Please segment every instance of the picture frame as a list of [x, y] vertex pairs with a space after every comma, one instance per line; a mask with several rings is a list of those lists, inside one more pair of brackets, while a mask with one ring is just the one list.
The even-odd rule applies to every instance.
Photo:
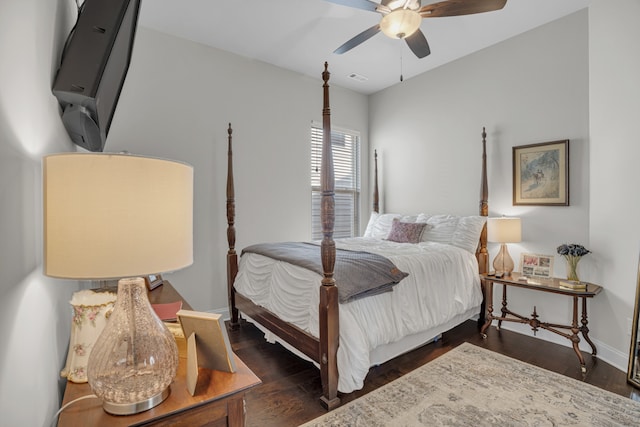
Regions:
[[203, 368], [233, 373], [237, 370], [234, 354], [232, 350], [222, 314], [181, 309], [177, 314], [187, 345], [187, 388], [192, 396], [196, 394], [200, 373], [198, 368]]
[[163, 279], [161, 275], [162, 274], [151, 274], [153, 275], [144, 276], [145, 283], [147, 287], [148, 290], [150, 291], [158, 287], [163, 284]]
[[543, 278], [552, 278], [553, 274], [554, 256], [552, 255], [521, 253], [520, 258], [521, 273], [525, 276]]
[[560, 206], [569, 206], [569, 139], [513, 147], [513, 205]]

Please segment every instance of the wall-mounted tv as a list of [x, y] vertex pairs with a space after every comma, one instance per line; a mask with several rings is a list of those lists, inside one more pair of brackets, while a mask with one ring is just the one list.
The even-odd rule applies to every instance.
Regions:
[[141, 0], [85, 0], [82, 6], [75, 26], [70, 35], [63, 51], [61, 63], [55, 78], [52, 91], [57, 98], [62, 108], [62, 120], [73, 142], [90, 151], [103, 151], [106, 139], [131, 59]]

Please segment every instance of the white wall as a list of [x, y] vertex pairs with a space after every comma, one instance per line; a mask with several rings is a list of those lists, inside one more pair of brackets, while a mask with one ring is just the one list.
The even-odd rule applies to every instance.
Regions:
[[637, 128], [637, 122], [640, 115], [640, 51], [637, 45], [640, 35], [637, 19], [640, 15], [640, 3], [636, 0], [623, 0], [615, 2], [615, 7], [611, 7], [611, 1], [594, 0], [589, 10], [590, 126], [591, 151], [590, 170], [590, 243], [595, 251], [594, 279], [606, 287], [606, 291], [594, 305], [593, 318], [605, 321], [593, 331], [597, 336], [616, 349], [628, 352], [630, 341], [628, 321], [632, 317], [638, 270], [638, 258], [640, 247], [640, 200], [634, 188], [640, 180], [640, 169], [637, 164], [640, 157], [640, 134]]
[[[626, 63], [634, 38], [628, 34], [623, 44], [607, 35], [612, 26], [626, 28], [624, 20], [613, 19], [602, 23], [603, 28], [596, 38], [606, 40], [610, 57], [597, 60], [607, 64], [600, 73], [598, 90], [600, 99], [589, 98], [589, 39], [589, 15], [586, 9], [441, 67], [371, 96], [370, 109], [370, 149], [378, 149], [382, 160], [384, 207], [387, 212], [450, 211], [461, 214], [476, 214], [478, 210], [481, 142], [480, 134], [483, 126], [487, 128], [489, 207], [491, 216], [506, 215], [521, 216], [523, 223], [523, 242], [508, 246], [517, 265], [521, 252], [555, 255], [555, 275], [565, 275], [565, 261], [555, 253], [560, 243], [581, 243], [594, 252], [583, 259], [579, 268], [582, 279], [600, 283], [607, 289], [590, 303], [591, 337], [595, 339], [602, 358], [625, 370], [629, 342], [622, 319], [631, 316], [634, 264], [628, 260], [626, 276], [618, 276], [616, 260], [637, 259], [638, 233], [625, 234], [628, 225], [637, 212], [633, 210], [615, 216], [619, 233], [613, 239], [609, 234], [612, 214], [621, 210], [625, 202], [637, 205], [637, 199], [612, 183], [637, 182], [637, 173], [620, 168], [618, 160], [635, 161], [638, 156], [628, 155], [638, 150], [638, 139], [627, 124], [616, 118], [616, 126], [620, 125], [612, 150], [610, 117], [619, 113], [631, 123], [638, 110], [626, 109], [637, 102], [637, 84], [624, 76], [637, 75], [637, 63], [627, 71]], [[512, 205], [512, 146], [562, 139], [570, 139], [570, 207], [521, 207]], [[510, 293], [510, 309], [529, 316], [535, 306], [541, 320], [570, 324], [571, 299], [514, 289]], [[602, 134], [589, 144], [589, 102], [596, 111], [606, 110], [597, 129]], [[549, 332], [539, 331], [538, 337], [569, 345], [570, 341]], [[610, 82], [621, 76], [623, 80], [614, 86], [620, 90], [636, 85], [628, 94], [610, 93]], [[529, 325], [504, 323], [503, 327], [532, 335]], [[598, 228], [591, 222], [590, 209], [597, 209]], [[499, 245], [490, 244], [491, 259], [496, 254]], [[613, 284], [608, 277], [620, 277], [620, 283]], [[496, 291], [496, 301], [502, 296]]]
[[[166, 275], [195, 309], [227, 312], [226, 269], [226, 211], [227, 127], [232, 122], [233, 135], [236, 206], [237, 250], [258, 241], [291, 240], [308, 240], [311, 234], [310, 213], [310, 124], [322, 120], [322, 63], [318, 64], [318, 79], [313, 79], [269, 65], [141, 27], [138, 32], [132, 62], [105, 149], [163, 157], [187, 162], [195, 167], [194, 264], [184, 270]], [[332, 85], [331, 90], [332, 125], [361, 131], [365, 166], [367, 153], [367, 97]], [[366, 185], [363, 189], [363, 210], [368, 211], [369, 191]], [[149, 210], [162, 209], [162, 200]]]
[[72, 311], [68, 303], [72, 292], [78, 289], [78, 283], [45, 278], [41, 271], [42, 235], [41, 157], [48, 153], [74, 150], [60, 120], [57, 103], [50, 89], [62, 46], [75, 16], [75, 6], [47, 0], [32, 0], [0, 3], [0, 153], [0, 277], [0, 343], [0, 408], [1, 424], [7, 426], [48, 426], [59, 407], [63, 382], [59, 375], [67, 353]]
[[[564, 241], [581, 242], [594, 251], [580, 265], [583, 278], [603, 283], [607, 290], [591, 304], [592, 335], [608, 358], [626, 357], [629, 342], [624, 330], [633, 308], [638, 241], [638, 202], [624, 182], [637, 183], [638, 134], [630, 128], [639, 114], [637, 32], [630, 19], [638, 14], [637, 1], [625, 0], [613, 11], [601, 0], [594, 0], [589, 19], [583, 11], [391, 88], [369, 98], [332, 86], [332, 124], [362, 131], [364, 165], [370, 156], [367, 144], [379, 149], [384, 202], [386, 210], [477, 213], [481, 127], [488, 127], [490, 213], [520, 215], [524, 222], [523, 243], [511, 246], [513, 256], [524, 251], [554, 254], [556, 245]], [[321, 81], [141, 28], [128, 78], [106, 147], [109, 152], [122, 150], [186, 161], [196, 166], [195, 264], [168, 276], [198, 310], [226, 308], [224, 257], [226, 250], [225, 186], [227, 122], [234, 125], [238, 249], [258, 240], [303, 239], [308, 237], [308, 124], [321, 118]], [[59, 407], [63, 382], [58, 376], [67, 352], [71, 315], [68, 300], [79, 284], [44, 278], [41, 273], [41, 157], [49, 153], [75, 150], [61, 124], [57, 103], [49, 91], [64, 40], [76, 17], [72, 1], [27, 0], [0, 3], [0, 196], [0, 317], [3, 327], [0, 333], [0, 410], [3, 425], [45, 426]], [[571, 139], [571, 207], [523, 209], [511, 206], [511, 146], [560, 139]], [[538, 295], [515, 307], [527, 312], [535, 303], [542, 317], [564, 319], [569, 306]], [[369, 188], [363, 188], [363, 212], [369, 210]], [[563, 265], [558, 257], [556, 274], [564, 274]]]
[[[311, 120], [321, 120], [323, 64], [319, 64], [317, 80], [139, 27], [133, 59], [104, 151], [122, 151], [186, 161], [195, 166], [195, 265], [167, 276], [196, 309], [226, 311], [226, 184], [227, 124], [234, 123], [238, 248], [260, 240], [305, 239], [310, 237], [309, 142]], [[76, 16], [74, 2], [33, 0], [21, 2], [2, 2], [0, 12], [0, 170], [0, 231], [0, 311], [2, 352], [0, 356], [0, 410], [3, 425], [48, 426], [59, 407], [65, 381], [59, 375], [67, 353], [71, 320], [70, 295], [83, 284], [49, 279], [42, 275], [41, 157], [49, 153], [76, 150], [63, 127], [56, 100], [50, 92], [63, 44]], [[362, 156], [367, 156], [367, 97], [338, 87], [331, 87], [333, 124], [361, 131], [364, 144]], [[162, 200], [155, 206], [143, 207], [152, 215], [154, 209], [162, 209]], [[363, 207], [369, 205], [369, 196], [363, 198]]]

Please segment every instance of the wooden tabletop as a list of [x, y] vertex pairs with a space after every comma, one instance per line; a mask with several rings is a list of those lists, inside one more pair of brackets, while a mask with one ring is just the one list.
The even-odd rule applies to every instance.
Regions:
[[[128, 426], [161, 418], [172, 413], [182, 412], [252, 387], [261, 383], [258, 377], [234, 354], [237, 370], [234, 374], [218, 371], [201, 369], [199, 375], [203, 378], [199, 381], [195, 396], [191, 396], [187, 390], [186, 379], [186, 359], [181, 357], [177, 375], [171, 386], [171, 395], [159, 405], [147, 411], [132, 415], [122, 416], [117, 416], [106, 413], [102, 408], [101, 400], [93, 398], [81, 400], [71, 405], [60, 414], [58, 426], [76, 426], [80, 425], [93, 426]], [[80, 397], [93, 394], [88, 383], [78, 384], [68, 382], [66, 391], [64, 396], [63, 405]]]
[[574, 295], [586, 297], [592, 297], [601, 292], [603, 287], [592, 283], [582, 282], [586, 284], [586, 289], [569, 289], [561, 286], [561, 282], [567, 279], [553, 278], [529, 277], [516, 272], [512, 272], [511, 276], [504, 276], [500, 278], [484, 273], [480, 275], [483, 281], [490, 281], [496, 283], [532, 289], [536, 289], [548, 292], [559, 293], [567, 295]]

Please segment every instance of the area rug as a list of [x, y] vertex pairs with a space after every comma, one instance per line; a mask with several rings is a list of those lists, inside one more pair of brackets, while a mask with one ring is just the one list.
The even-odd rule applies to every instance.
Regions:
[[640, 426], [640, 403], [584, 383], [470, 344], [466, 342], [425, 365], [382, 387], [303, 425], [304, 427], [349, 426], [385, 427], [394, 426], [610, 426]]

